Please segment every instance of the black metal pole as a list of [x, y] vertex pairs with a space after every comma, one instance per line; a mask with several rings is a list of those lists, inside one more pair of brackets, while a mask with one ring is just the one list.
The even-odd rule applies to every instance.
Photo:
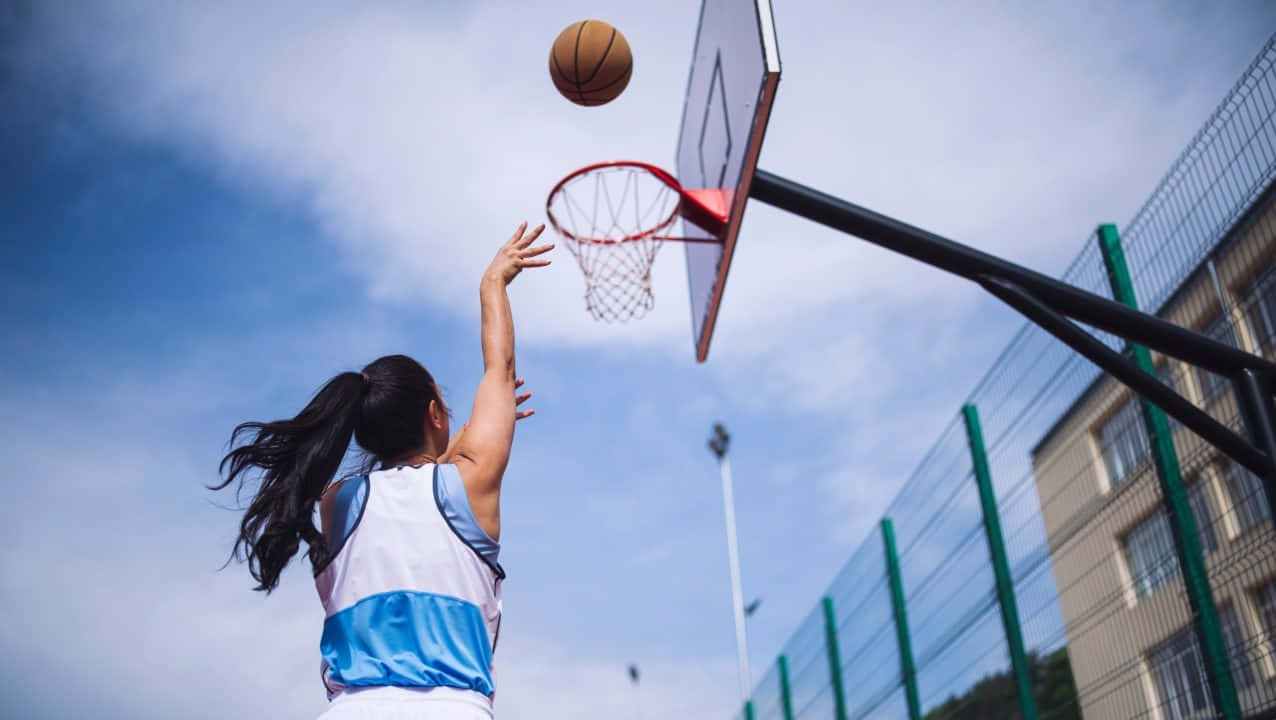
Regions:
[[[1241, 408], [1243, 417], [1255, 445], [1264, 450], [1269, 458], [1276, 458], [1276, 409], [1272, 394], [1272, 384], [1248, 370], [1243, 372], [1232, 382]], [[1265, 492], [1272, 522], [1276, 526], [1276, 462], [1269, 462], [1262, 472], [1250, 468], [1259, 477]]]
[[1164, 410], [1194, 432], [1254, 472], [1263, 472], [1270, 466], [1268, 454], [1250, 444], [1220, 423], [1120, 354], [1112, 350], [1076, 325], [1058, 314], [1016, 285], [1000, 279], [984, 277], [976, 280], [988, 291], [1052, 334], [1123, 383]]
[[[1273, 459], [1276, 455], [1276, 413], [1269, 390], [1276, 384], [1276, 364], [1267, 360], [1116, 302], [983, 252], [759, 169], [756, 169], [749, 197], [974, 281], [1167, 412], [1171, 416], [1263, 478], [1276, 523], [1276, 476]], [[1067, 319], [1068, 317], [1234, 380], [1254, 440], [1252, 444], [1218, 422]]]
[[1233, 377], [1242, 369], [1251, 368], [1269, 380], [1276, 381], [1276, 364], [1106, 298], [1088, 292], [1002, 259], [767, 172], [758, 168], [751, 185], [750, 197], [972, 280], [982, 276], [996, 277], [1013, 282], [1056, 311], [1088, 325], [1101, 329], [1224, 376]]

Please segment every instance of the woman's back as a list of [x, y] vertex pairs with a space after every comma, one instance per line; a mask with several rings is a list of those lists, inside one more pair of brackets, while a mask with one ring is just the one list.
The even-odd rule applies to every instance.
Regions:
[[496, 559], [498, 546], [476, 523], [455, 465], [398, 466], [344, 482], [331, 508], [327, 541], [332, 559], [316, 574], [316, 586], [326, 614], [321, 643], [325, 684], [331, 698], [356, 687], [385, 686], [455, 689], [490, 707], [492, 655], [498, 638], [501, 612], [500, 583], [504, 575]]

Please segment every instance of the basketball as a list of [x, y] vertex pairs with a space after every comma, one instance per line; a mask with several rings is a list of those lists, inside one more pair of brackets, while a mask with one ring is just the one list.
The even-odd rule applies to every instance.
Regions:
[[633, 64], [630, 48], [623, 34], [606, 22], [591, 19], [573, 23], [564, 29], [553, 43], [549, 58], [549, 69], [554, 85], [563, 96], [577, 104], [585, 106], [601, 105], [614, 99], [625, 89], [631, 76]]

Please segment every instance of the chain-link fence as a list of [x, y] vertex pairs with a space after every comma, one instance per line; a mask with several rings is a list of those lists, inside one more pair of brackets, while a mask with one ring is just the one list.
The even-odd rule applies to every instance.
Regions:
[[[755, 718], [1103, 719], [1276, 718], [1276, 533], [1269, 485], [1033, 324], [1023, 326], [891, 503], [878, 531], [860, 547], [760, 681], [750, 707]], [[1276, 357], [1276, 36], [1272, 38], [1129, 224], [1097, 230], [1064, 275], [1065, 281], [1094, 293], [1117, 298], [1253, 354]], [[1103, 343], [1134, 358], [1170, 387], [1243, 438], [1248, 435], [1230, 380], [1096, 331]]]

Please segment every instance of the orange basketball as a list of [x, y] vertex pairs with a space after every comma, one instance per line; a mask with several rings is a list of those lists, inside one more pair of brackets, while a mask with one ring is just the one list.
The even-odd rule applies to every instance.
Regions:
[[564, 97], [579, 105], [592, 106], [604, 104], [618, 96], [628, 84], [633, 66], [631, 51], [623, 34], [606, 22], [590, 19], [571, 24], [558, 35], [552, 46], [549, 58], [549, 68], [554, 85]]

